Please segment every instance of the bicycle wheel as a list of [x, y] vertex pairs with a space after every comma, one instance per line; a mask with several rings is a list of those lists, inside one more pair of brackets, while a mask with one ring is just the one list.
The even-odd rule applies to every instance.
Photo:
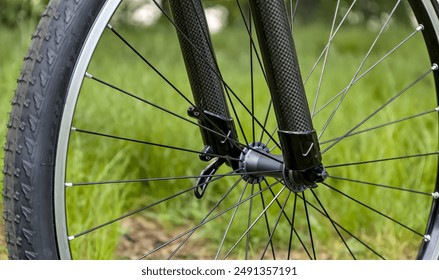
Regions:
[[269, 174], [246, 172], [246, 157], [255, 150], [280, 156], [276, 122], [254, 29], [246, 1], [236, 1], [234, 7], [226, 9], [214, 1], [206, 1], [206, 14], [229, 15], [230, 23], [212, 38], [223, 84], [243, 151], [235, 160], [244, 163], [236, 170], [226, 165], [204, 176], [211, 181], [200, 199], [194, 195], [200, 175], [208, 164], [198, 158], [204, 146], [199, 131], [205, 129], [186, 115], [193, 103], [173, 20], [166, 7], [148, 1], [133, 14], [134, 19], [144, 13], [147, 19], [158, 17], [158, 21], [147, 28], [129, 26], [117, 20], [126, 17], [128, 1], [51, 1], [39, 24], [20, 76], [11, 114], [5, 151], [4, 188], [6, 239], [11, 259], [84, 259], [88, 258], [193, 259], [439, 259], [437, 187], [438, 151], [437, 105], [439, 8], [436, 1], [392, 1], [381, 6], [364, 1], [326, 1], [322, 9], [314, 9], [301, 1], [286, 1], [314, 124], [319, 136], [323, 160], [330, 176], [325, 182], [302, 192], [292, 192]]

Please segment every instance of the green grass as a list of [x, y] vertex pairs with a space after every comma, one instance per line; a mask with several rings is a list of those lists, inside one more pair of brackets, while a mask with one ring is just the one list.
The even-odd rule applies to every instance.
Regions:
[[[68, 182], [88, 182], [117, 179], [131, 179], [197, 175], [206, 165], [194, 155], [172, 150], [72, 133], [67, 178]], [[78, 128], [181, 147], [197, 151], [202, 148], [198, 128], [91, 80], [85, 80], [73, 125]], [[74, 221], [69, 228], [69, 234], [75, 234], [176, 192], [192, 187], [196, 180], [171, 180], [165, 185], [160, 182], [131, 183], [68, 188], [68, 218]], [[428, 60], [412, 53], [423, 46], [410, 42], [398, 51], [399, 59], [390, 59], [353, 86], [322, 140], [328, 140], [343, 134], [428, 69]], [[109, 32], [106, 32], [89, 68], [89, 73], [185, 117], [189, 105], [170, 87]], [[429, 115], [426, 119], [417, 119], [374, 132], [348, 138], [324, 155], [324, 163], [328, 165], [416, 153], [437, 148], [437, 130], [434, 116]], [[383, 227], [384, 220], [374, 214], [354, 205], [326, 187], [320, 186], [315, 191], [332, 218], [368, 242], [375, 242], [378, 248], [394, 247], [388, 253], [390, 258], [414, 257], [409, 251], [419, 243], [400, 241], [412, 239], [412, 234], [396, 226]], [[120, 28], [121, 33], [180, 90], [189, 96], [190, 91], [174, 32], [165, 32], [164, 25], [155, 29]], [[367, 43], [374, 39], [361, 27], [346, 29], [340, 33], [331, 49], [318, 108], [347, 85], [361, 62], [356, 55], [367, 52]], [[196, 225], [235, 181], [230, 178], [211, 183], [205, 198], [196, 201], [191, 191], [177, 201], [167, 202], [141, 213], [145, 219], [162, 222], [163, 234], [175, 234], [184, 230], [186, 225]], [[232, 89], [251, 108], [248, 41], [242, 29], [233, 27], [213, 37], [216, 53], [224, 78]], [[406, 161], [399, 163], [390, 170], [388, 163], [329, 169], [331, 175], [391, 185], [416, 188], [422, 183], [434, 183], [434, 174], [427, 171], [436, 169], [435, 161], [428, 158], [420, 162]], [[416, 197], [407, 205], [408, 193], [390, 193], [369, 187], [328, 179], [329, 185], [336, 185], [339, 189], [405, 221], [417, 221], [428, 208], [430, 200]], [[432, 79], [426, 79], [364, 125], [369, 127], [435, 107], [435, 100], [430, 96], [422, 96], [432, 88]], [[113, 258], [121, 235], [133, 232], [116, 224], [73, 241], [71, 245], [78, 258]], [[311, 224], [319, 258], [349, 258], [348, 254], [329, 221], [322, 219], [319, 213], [311, 209]], [[328, 39], [322, 35], [322, 26], [314, 25], [295, 36], [303, 77], [307, 75]], [[2, 92], [12, 92], [26, 41], [23, 48], [7, 48], [1, 63], [14, 66], [0, 75]], [[206, 245], [220, 242], [234, 210], [195, 232], [195, 236]], [[379, 42], [376, 48], [378, 52], [371, 55], [363, 69], [368, 68], [412, 30], [402, 28], [397, 31], [386, 33], [386, 39]], [[255, 88], [258, 95], [255, 107], [256, 117], [263, 122], [268, 105], [267, 89], [262, 72], [255, 66]], [[267, 231], [263, 217], [251, 233], [253, 252], [261, 252], [265, 246]], [[240, 236], [248, 222], [249, 202], [240, 206], [230, 236]], [[238, 201], [242, 193], [247, 197], [260, 189], [240, 183], [220, 208], [225, 209]], [[276, 244], [288, 244], [290, 230], [283, 217], [273, 241]], [[252, 119], [238, 104], [236, 108], [246, 135], [251, 135]], [[309, 242], [306, 219], [296, 219], [295, 224], [304, 242]], [[321, 65], [306, 84], [307, 93], [314, 93], [317, 89]], [[332, 110], [325, 109], [315, 117], [315, 127], [320, 132]], [[343, 233], [349, 245], [359, 254], [373, 259], [358, 242]], [[0, 105], [3, 113], [7, 111], [10, 94], [2, 94]], [[275, 205], [266, 213], [272, 222], [279, 216], [279, 208]], [[1, 36], [17, 43], [17, 32], [4, 30]], [[296, 217], [305, 217], [304, 204], [299, 196]], [[254, 220], [262, 208], [259, 197], [252, 206]], [[412, 142], [400, 140], [407, 135], [418, 135], [423, 141]], [[267, 129], [271, 133], [276, 125], [272, 114]], [[319, 204], [309, 191], [305, 198], [314, 205]], [[273, 197], [269, 192], [264, 192], [264, 203], [268, 204]], [[0, 126], [0, 136], [4, 139], [5, 125]], [[287, 196], [284, 192], [278, 199], [282, 204]], [[424, 184], [419, 188], [428, 191], [430, 186]], [[231, 170], [223, 167], [218, 173], [225, 173]], [[237, 250], [235, 257], [242, 257], [242, 250]], [[256, 128], [256, 136], [261, 135], [262, 129]], [[424, 174], [424, 180], [412, 174]], [[244, 240], [237, 248], [246, 248]], [[291, 203], [286, 213], [292, 214]], [[275, 186], [274, 194], [281, 188]], [[297, 257], [307, 257], [302, 252]], [[415, 228], [422, 233], [424, 228]], [[312, 107], [314, 97], [309, 102]]]

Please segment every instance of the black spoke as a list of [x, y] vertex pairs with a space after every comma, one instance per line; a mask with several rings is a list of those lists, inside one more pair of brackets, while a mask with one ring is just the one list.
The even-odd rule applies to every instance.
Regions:
[[306, 217], [308, 228], [309, 235], [312, 249], [313, 255], [313, 259], [316, 260], [317, 260], [315, 249], [314, 241], [313, 238], [311, 225], [309, 215], [306, 201], [307, 201], [305, 196], [305, 192], [302, 193], [302, 194], [304, 205], [304, 206]]
[[[267, 125], [268, 119], [271, 112], [272, 106], [273, 104], [271, 98], [265, 115], [264, 123], [264, 127], [268, 126]], [[261, 133], [259, 142], [262, 143], [265, 131], [263, 130]], [[272, 138], [268, 139], [271, 140], [271, 139]]]
[[[340, 232], [332, 219], [323, 205], [318, 197], [314, 191], [314, 190], [311, 189], [312, 194], [313, 194], [321, 208], [324, 212], [327, 218], [328, 218], [336, 232], [353, 258], [355, 260], [356, 258], [352, 251], [346, 242], [344, 238]], [[305, 198], [303, 195], [304, 200], [305, 202]], [[306, 203], [305, 204], [306, 206]]]
[[297, 12], [299, 1], [300, 0], [296, 0], [295, 4], [293, 7], [293, 2], [294, 1], [290, 0], [290, 13], [291, 21], [290, 19], [291, 29], [293, 32], [294, 24]]
[[[230, 173], [225, 174], [205, 175], [180, 176], [161, 177], [153, 178], [148, 178], [120, 180], [111, 180], [88, 182], [69, 182], [65, 183], [66, 187], [92, 186], [97, 185], [106, 185], [119, 184], [136, 183], [153, 182], [160, 181], [183, 180], [205, 178], [218, 178], [238, 176], [249, 175], [259, 175], [262, 171], [247, 172], [243, 172], [242, 169], [238, 169]], [[277, 173], [280, 171], [263, 171], [264, 174], [268, 173]]]
[[413, 193], [423, 195], [429, 196], [433, 195], [431, 193], [414, 190], [398, 187], [391, 186], [369, 182], [358, 180], [330, 175], [329, 177], [333, 179], [345, 181], [365, 185], [388, 189], [400, 191]]
[[428, 153], [424, 153], [409, 155], [408, 155], [386, 158], [369, 160], [363, 161], [340, 164], [328, 165], [324, 167], [327, 168], [336, 168], [349, 166], [353, 166], [367, 164], [375, 163], [392, 161], [399, 160], [414, 158], [432, 156], [438, 155], [439, 153], [439, 152], [432, 152]]
[[327, 65], [329, 53], [333, 36], [336, 20], [339, 9], [340, 4], [340, 0], [338, 0], [334, 14], [333, 20], [327, 45], [329, 45], [328, 46], [325, 51], [322, 68], [320, 74], [319, 81], [317, 86], [317, 90], [315, 96], [314, 103], [311, 112], [311, 116], [314, 117], [321, 90], [322, 82], [323, 84], [323, 79]]
[[[233, 101], [232, 100], [230, 96], [229, 90], [226, 87], [225, 89], [226, 95], [232, 108], [232, 110], [234, 114], [236, 120], [238, 124], [239, 129], [240, 127], [241, 134], [244, 138], [244, 140], [247, 146], [249, 145], [249, 141], [248, 140], [245, 132], [239, 117], [237, 113], [236, 108]], [[254, 118], [254, 115], [252, 115], [252, 118]]]
[[[248, 232], [246, 242], [246, 252], [245, 259], [248, 260], [249, 258], [250, 242], [251, 237], [250, 232]], [[253, 210], [253, 200], [251, 200], [249, 206], [249, 211], [248, 216], [247, 227], [250, 227], [251, 223], [252, 216]], [[255, 194], [254, 193], [254, 190], [255, 186], [256, 185], [252, 184], [251, 195]]]
[[424, 237], [424, 235], [411, 228], [406, 225], [387, 215], [358, 200], [334, 187], [326, 183], [322, 183], [330, 189], [351, 200], [368, 209], [391, 221], [410, 231], [419, 236]]
[[[251, 108], [252, 114], [254, 117], [255, 113], [255, 101], [254, 80], [253, 59], [252, 33], [252, 28], [251, 11], [249, 11], [249, 15], [250, 19], [249, 21], [250, 35], [250, 45], [249, 49], [250, 55], [250, 80], [251, 104]], [[255, 130], [255, 121], [253, 117], [252, 120], [252, 141], [254, 142], [256, 141]]]
[[[268, 237], [269, 235], [271, 230], [270, 229], [270, 225], [268, 220], [268, 216], [267, 213], [264, 213], [265, 224], [267, 231]], [[273, 259], [276, 259], [275, 253], [274, 246], [271, 240], [270, 243]], [[262, 208], [265, 209], [265, 200], [263, 195], [261, 192], [261, 196], [260, 194]], [[259, 182], [259, 188], [261, 191], [261, 185]], [[264, 182], [268, 185], [269, 185], [267, 181]]]
[[[372, 127], [352, 133], [344, 137], [346, 138], [375, 130], [381, 128], [400, 123], [420, 117], [433, 113], [437, 113], [439, 111], [439, 107], [437, 108], [420, 113], [407, 117], [392, 121]], [[335, 138], [320, 142], [320, 145], [322, 145], [330, 143], [337, 141], [341, 137], [337, 137]]]
[[[91, 131], [74, 127], [72, 127], [72, 131], [74, 131], [80, 133], [92, 135], [111, 139], [119, 140], [136, 143], [145, 145], [152, 146], [174, 150], [190, 153], [196, 154], [200, 155], [200, 151], [197, 151], [184, 148], [178, 147], [162, 144], [146, 141], [130, 138], [113, 135], [94, 131]], [[239, 159], [233, 158], [231, 157], [214, 154], [208, 153], [205, 154], [208, 155], [212, 157], [216, 157], [230, 160], [235, 161], [242, 161]]]
[[294, 201], [293, 210], [291, 221], [291, 227], [289, 241], [288, 252], [288, 256], [287, 260], [290, 260], [292, 248], [293, 232], [295, 228], [294, 228], [296, 212], [297, 201], [297, 197], [298, 197], [297, 193], [295, 193]]
[[[278, 127], [276, 127], [271, 134], [271, 136], [273, 136], [277, 133], [275, 132], [278, 132]], [[269, 140], [265, 143], [265, 146], [268, 146], [271, 141], [271, 139], [267, 139]], [[270, 151], [271, 151], [277, 147], [272, 147], [274, 148], [270, 149]]]

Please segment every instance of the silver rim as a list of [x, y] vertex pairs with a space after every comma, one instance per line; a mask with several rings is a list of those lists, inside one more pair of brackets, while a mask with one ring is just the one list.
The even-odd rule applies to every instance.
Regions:
[[108, 0], [104, 5], [97, 18], [87, 38], [80, 54], [74, 71], [71, 80], [68, 90], [65, 107], [61, 123], [56, 156], [55, 171], [54, 205], [55, 213], [55, 224], [59, 254], [61, 259], [71, 259], [71, 255], [68, 237], [66, 218], [65, 195], [65, 180], [67, 155], [71, 126], [75, 108], [79, 93], [85, 73], [94, 50], [104, 30], [121, 0]]

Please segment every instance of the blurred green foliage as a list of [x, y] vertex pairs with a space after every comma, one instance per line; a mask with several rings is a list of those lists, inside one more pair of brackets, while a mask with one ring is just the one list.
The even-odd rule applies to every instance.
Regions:
[[18, 26], [21, 22], [26, 21], [33, 19], [37, 19], [38, 17], [44, 9], [49, 0], [0, 0], [0, 25], [8, 28]]
[[[22, 22], [31, 19], [37, 19], [49, 1], [50, 0], [0, 0], [0, 25], [8, 28], [17, 26]], [[355, 6], [356, 14], [359, 15], [360, 21], [366, 21], [377, 14], [383, 11], [389, 13], [397, 1], [364, 0], [356, 2]], [[335, 0], [330, 1], [326, 0], [308, 0], [299, 2], [302, 11], [306, 11], [307, 15], [313, 14], [313, 20], [323, 19], [325, 12], [329, 6], [334, 4]], [[219, 1], [203, 0], [203, 4], [206, 6], [220, 5], [225, 7], [229, 12], [229, 22], [232, 23], [241, 19], [241, 13], [236, 7], [237, 0], [227, 0]], [[143, 3], [149, 2], [152, 0], [124, 0], [134, 4], [129, 6], [134, 9]], [[245, 14], [248, 14], [249, 4], [247, 0], [238, 0]], [[340, 0], [340, 7], [345, 9], [351, 5], [352, 0]], [[285, 0], [288, 9], [294, 9], [297, 0]], [[168, 0], [158, 1], [167, 11], [167, 4]], [[128, 16], [131, 14], [128, 10], [124, 15]]]

